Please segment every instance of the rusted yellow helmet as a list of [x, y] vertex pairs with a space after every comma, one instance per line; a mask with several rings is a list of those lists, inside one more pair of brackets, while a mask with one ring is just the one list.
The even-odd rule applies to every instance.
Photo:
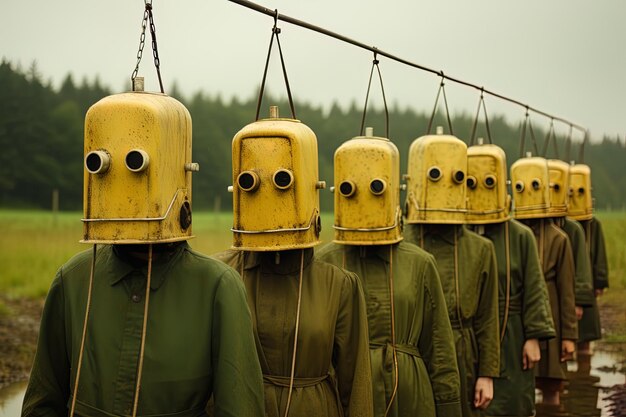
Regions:
[[320, 242], [319, 235], [321, 228], [319, 206], [319, 189], [326, 185], [318, 179], [317, 139], [313, 131], [299, 120], [278, 118], [278, 110], [272, 106], [270, 118], [257, 121], [246, 126], [235, 135], [232, 143], [233, 185], [230, 189], [233, 193], [234, 224], [232, 229], [233, 233], [233, 248], [251, 251], [273, 251], [312, 247]]
[[593, 216], [593, 205], [591, 179], [591, 174], [589, 166], [584, 164], [575, 164], [570, 167], [569, 179], [570, 191], [570, 197], [568, 209], [568, 216], [576, 220], [590, 220]]
[[569, 190], [569, 175], [570, 165], [560, 160], [552, 159], [548, 159], [548, 165], [550, 180], [550, 207], [548, 211], [550, 217], [562, 217], [566, 216], [568, 212]]
[[396, 146], [386, 138], [374, 137], [372, 128], [367, 128], [365, 136], [356, 137], [343, 143], [334, 153], [334, 190], [335, 242], [343, 244], [358, 245], [376, 245], [397, 243], [402, 239], [402, 215], [400, 207], [400, 177], [399, 152]]
[[438, 126], [437, 134], [423, 136], [413, 141], [409, 150], [407, 182], [406, 223], [461, 224], [465, 222], [466, 208], [466, 184], [467, 158], [467, 147], [465, 143], [452, 135], [444, 135], [442, 129]]
[[543, 218], [550, 217], [548, 213], [550, 203], [549, 184], [549, 174], [547, 160], [541, 157], [533, 157], [529, 155], [525, 158], [518, 159], [511, 167], [511, 177], [513, 192], [513, 214], [516, 219]]
[[198, 165], [191, 162], [192, 128], [189, 112], [179, 101], [163, 94], [142, 92], [130, 92], [105, 97], [92, 106], [86, 114], [84, 137], [84, 195], [83, 242], [120, 244], [169, 242], [190, 239], [191, 235], [191, 171], [197, 171]]
[[466, 219], [468, 223], [477, 224], [498, 223], [510, 219], [510, 210], [511, 198], [507, 191], [507, 175], [506, 156], [504, 150], [495, 144], [480, 144], [469, 147], [467, 151], [468, 164], [467, 181], [467, 214]]

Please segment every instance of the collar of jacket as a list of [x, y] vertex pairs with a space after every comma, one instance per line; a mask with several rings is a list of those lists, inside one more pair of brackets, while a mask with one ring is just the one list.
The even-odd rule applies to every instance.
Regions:
[[[96, 267], [96, 274], [102, 271], [107, 274], [112, 287], [135, 271], [147, 278], [147, 261], [138, 259], [129, 255], [127, 251], [121, 245], [117, 246], [112, 246], [108, 245], [102, 256], [97, 256]], [[167, 277], [170, 270], [180, 257], [184, 250], [188, 247], [188, 243], [186, 241], [166, 246], [155, 245], [153, 249], [153, 258], [151, 274], [151, 289], [155, 291], [159, 289]]]
[[[270, 271], [277, 274], [281, 274], [285, 275], [294, 273], [300, 271], [301, 257], [301, 251], [304, 251], [304, 269], [312, 262], [314, 252], [313, 248], [265, 252], [244, 252], [244, 269], [248, 270], [261, 267], [263, 271]], [[277, 258], [279, 262], [276, 264]]]
[[444, 241], [450, 244], [454, 245], [455, 239], [455, 232], [458, 240], [464, 233], [465, 226], [461, 225], [441, 224], [425, 224], [421, 225], [425, 237], [439, 237]]
[[394, 247], [394, 250], [399, 245], [399, 241], [398, 243], [383, 245], [346, 245], [345, 250], [352, 256], [357, 256], [363, 258], [370, 258], [375, 256], [387, 263], [391, 262], [390, 261], [390, 254], [391, 252], [390, 247]]

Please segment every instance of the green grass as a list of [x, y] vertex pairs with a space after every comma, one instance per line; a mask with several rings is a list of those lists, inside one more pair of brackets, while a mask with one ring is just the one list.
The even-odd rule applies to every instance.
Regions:
[[[44, 297], [58, 268], [76, 253], [91, 248], [91, 245], [78, 243], [82, 236], [81, 212], [63, 212], [55, 216], [50, 212], [34, 211], [0, 210], [0, 292], [11, 297]], [[193, 233], [195, 237], [189, 241], [194, 249], [207, 254], [215, 253], [229, 248], [232, 242], [232, 235], [230, 231], [232, 224], [232, 213], [193, 212]], [[331, 225], [332, 215], [324, 215], [322, 238], [328, 242], [332, 237]]]
[[[58, 268], [77, 252], [89, 249], [90, 245], [78, 243], [82, 235], [81, 212], [63, 212], [54, 216], [51, 212], [33, 211], [0, 210], [0, 292], [12, 297], [43, 297], [47, 292], [50, 284]], [[230, 229], [232, 225], [232, 213], [195, 212], [193, 219], [193, 232], [196, 237], [190, 240], [191, 246], [201, 252], [210, 254], [224, 250], [230, 247], [232, 240]], [[626, 213], [601, 212], [596, 214], [602, 222], [604, 228], [609, 262], [611, 288], [626, 288]], [[323, 214], [322, 241], [327, 242], [332, 239], [332, 214]]]

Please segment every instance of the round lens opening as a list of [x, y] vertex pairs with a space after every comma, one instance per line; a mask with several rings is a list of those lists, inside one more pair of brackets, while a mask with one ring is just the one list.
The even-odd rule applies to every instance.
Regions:
[[518, 192], [522, 192], [524, 189], [524, 183], [521, 181], [517, 181], [515, 185], [515, 190]]
[[279, 170], [274, 174], [273, 181], [277, 188], [282, 189], [286, 189], [290, 187], [293, 181], [293, 176], [291, 172], [287, 170]]
[[386, 187], [386, 185], [384, 181], [380, 179], [373, 179], [370, 184], [370, 188], [371, 192], [375, 195], [379, 195], [383, 193]]
[[560, 186], [557, 182], [555, 185], [554, 183], [554, 188], [555, 192], [559, 192], [560, 190]]
[[487, 175], [484, 180], [485, 187], [489, 188], [493, 188], [496, 184], [496, 180], [495, 176], [491, 175]]
[[459, 184], [462, 184], [465, 178], [465, 173], [462, 171], [458, 170], [454, 172], [453, 177], [455, 182]]
[[149, 157], [144, 151], [140, 150], [132, 150], [126, 155], [125, 162], [128, 169], [134, 172], [139, 172], [144, 170], [147, 168], [149, 161]]
[[441, 179], [441, 170], [437, 167], [431, 167], [428, 171], [428, 178], [433, 181], [437, 181]]
[[476, 178], [473, 176], [468, 176], [466, 181], [467, 185], [470, 189], [474, 189], [476, 187], [477, 183]]
[[531, 184], [533, 189], [535, 190], [539, 190], [541, 183], [539, 179], [534, 179]]
[[579, 189], [578, 187], [578, 193], [580, 194], [584, 194], [585, 190], [584, 187], [580, 187]]
[[92, 151], [87, 154], [85, 158], [85, 166], [88, 172], [95, 174], [101, 174], [107, 171], [109, 167], [110, 162], [110, 158], [108, 154], [104, 151]]
[[249, 171], [245, 171], [240, 173], [237, 179], [237, 182], [240, 188], [244, 191], [252, 191], [257, 189], [259, 184], [258, 177], [254, 172]]
[[353, 183], [349, 181], [344, 181], [339, 185], [339, 190], [342, 195], [346, 197], [349, 197], [353, 195], [355, 191], [355, 187]]

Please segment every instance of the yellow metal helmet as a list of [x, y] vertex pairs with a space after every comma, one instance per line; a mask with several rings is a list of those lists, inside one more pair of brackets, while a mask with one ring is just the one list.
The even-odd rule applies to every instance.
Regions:
[[191, 162], [192, 136], [191, 118], [188, 111], [179, 101], [163, 94], [142, 92], [130, 92], [105, 97], [92, 106], [86, 114], [84, 137], [84, 195], [83, 242], [120, 244], [172, 242], [189, 239], [191, 235], [191, 171], [198, 171], [198, 165]]
[[406, 219], [407, 223], [460, 224], [465, 223], [466, 207], [466, 182], [467, 160], [467, 147], [465, 143], [454, 136], [443, 134], [443, 130], [438, 126], [437, 134], [423, 136], [413, 141], [409, 150], [407, 182]]
[[593, 216], [593, 205], [591, 179], [591, 174], [589, 166], [584, 164], [575, 164], [570, 167], [569, 179], [570, 191], [570, 197], [568, 209], [568, 216], [576, 220], [590, 220]]
[[479, 139], [479, 145], [470, 146], [467, 151], [468, 164], [467, 179], [467, 214], [466, 219], [468, 223], [477, 224], [483, 224], [503, 222], [510, 218], [510, 210], [511, 198], [507, 191], [507, 173], [506, 156], [504, 150], [495, 144], [481, 144]]
[[334, 153], [334, 190], [335, 242], [343, 244], [358, 245], [376, 245], [397, 243], [402, 239], [402, 214], [400, 206], [400, 177], [399, 152], [396, 146], [387, 138], [375, 137], [371, 128], [367, 128], [365, 136], [356, 137], [345, 142]]
[[550, 217], [562, 217], [566, 216], [568, 212], [569, 189], [569, 175], [570, 165], [560, 160], [552, 159], [548, 159], [548, 165], [550, 180], [550, 207], [548, 211]]
[[273, 251], [313, 247], [320, 242], [319, 237], [321, 228], [319, 204], [319, 189], [325, 187], [325, 183], [318, 180], [317, 140], [313, 131], [299, 120], [279, 118], [277, 108], [271, 107], [270, 118], [257, 121], [246, 126], [235, 135], [232, 144], [233, 186], [229, 188], [233, 193], [234, 224], [233, 229], [233, 248], [251, 251]]
[[550, 204], [549, 183], [549, 174], [548, 165], [546, 159], [541, 157], [533, 157], [529, 155], [525, 158], [518, 159], [511, 167], [511, 177], [513, 192], [513, 214], [516, 219], [545, 218], [550, 216], [548, 212]]

